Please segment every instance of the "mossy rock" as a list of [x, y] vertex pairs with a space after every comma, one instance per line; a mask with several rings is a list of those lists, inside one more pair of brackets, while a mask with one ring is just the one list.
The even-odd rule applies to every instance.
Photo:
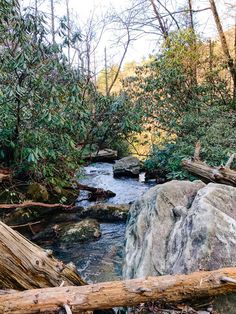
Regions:
[[45, 186], [42, 185], [36, 182], [34, 182], [28, 186], [27, 192], [27, 196], [31, 199], [35, 201], [41, 201], [45, 202], [48, 201], [49, 198], [49, 194]]
[[123, 221], [125, 222], [127, 218], [129, 211], [130, 205], [128, 204], [116, 204], [102, 203], [98, 203], [96, 204], [91, 206], [87, 208], [83, 208], [78, 214], [81, 218], [87, 218], [87, 217], [96, 219], [99, 221], [106, 222]]
[[98, 239], [101, 235], [100, 226], [98, 222], [94, 219], [86, 219], [77, 223], [67, 226], [61, 236], [61, 241], [67, 243], [81, 242]]
[[18, 208], [13, 211], [5, 216], [3, 220], [6, 224], [11, 225], [17, 225], [29, 223], [29, 222], [33, 222], [39, 219], [41, 213], [38, 212], [38, 211], [27, 208]]

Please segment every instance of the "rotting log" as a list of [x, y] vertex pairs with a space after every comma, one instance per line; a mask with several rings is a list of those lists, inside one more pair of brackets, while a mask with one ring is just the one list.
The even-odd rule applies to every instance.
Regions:
[[44, 250], [37, 246], [9, 227], [2, 222], [0, 222], [0, 289], [13, 289], [20, 290], [51, 287], [58, 287], [63, 281], [65, 286], [81, 285], [85, 283], [76, 271], [75, 267], [70, 264], [66, 265], [53, 257], [50, 250]]
[[236, 186], [236, 171], [233, 170], [225, 166], [215, 167], [210, 166], [201, 161], [192, 159], [193, 160], [183, 160], [182, 163], [183, 168], [207, 181], [219, 183], [234, 186]]
[[233, 292], [236, 292], [236, 268], [224, 268], [219, 270], [195, 272], [188, 275], [171, 275], [156, 277], [148, 277], [144, 279], [136, 279], [102, 283], [78, 287], [63, 287], [39, 289], [24, 291], [0, 296], [0, 314], [5, 313], [18, 314], [49, 313], [56, 313], [67, 305], [73, 314], [88, 310], [105, 309], [112, 307], [127, 306], [134, 306], [138, 304], [150, 301], [161, 301], [171, 303], [179, 303], [183, 301], [215, 296]]

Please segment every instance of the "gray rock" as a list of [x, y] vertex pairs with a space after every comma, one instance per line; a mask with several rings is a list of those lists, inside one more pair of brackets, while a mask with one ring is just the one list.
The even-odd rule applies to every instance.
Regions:
[[91, 160], [95, 162], [111, 162], [117, 159], [118, 153], [116, 150], [106, 148], [106, 149], [99, 150], [98, 152], [95, 152], [90, 155], [87, 155], [83, 156], [83, 159], [87, 160]]
[[91, 206], [87, 208], [82, 209], [79, 214], [79, 217], [84, 218], [94, 218], [100, 221], [107, 222], [122, 221], [126, 221], [130, 206], [129, 204], [114, 204], [102, 203], [98, 203], [96, 204]]
[[235, 248], [236, 240], [236, 222], [235, 218], [236, 210], [236, 188], [223, 185], [210, 183], [204, 188], [199, 191], [191, 207], [186, 216], [183, 215], [175, 224], [170, 236], [168, 240], [168, 244], [166, 248], [166, 273], [172, 274], [181, 273], [189, 273], [200, 269], [209, 270], [230, 266], [236, 266], [236, 252]]
[[138, 200], [131, 206], [129, 219], [126, 231], [126, 238], [125, 257], [123, 273], [125, 278], [131, 278], [144, 277], [150, 275], [159, 275], [166, 274], [166, 258], [168, 242], [170, 236], [175, 225], [179, 220], [179, 215], [184, 214], [190, 208], [191, 204], [199, 189], [205, 185], [200, 181], [188, 182], [190, 181], [172, 181], [162, 185], [158, 185], [152, 188], [148, 191]]
[[63, 242], [69, 243], [78, 242], [82, 242], [99, 238], [101, 235], [100, 226], [98, 222], [96, 220], [92, 219], [86, 219], [72, 225], [67, 226], [62, 234], [61, 233], [60, 240]]
[[127, 156], [129, 157], [125, 157], [117, 161], [116, 162], [113, 167], [113, 171], [114, 177], [124, 177], [122, 176], [131, 177], [138, 177], [140, 172], [140, 168], [141, 166], [140, 162], [138, 158], [131, 156]]
[[[210, 183], [206, 187], [202, 182], [172, 181], [151, 189], [133, 204], [130, 211], [131, 215], [127, 226], [124, 270], [123, 274], [125, 278], [132, 278], [166, 274], [188, 273], [202, 269], [209, 270], [225, 267], [236, 267], [236, 261], [236, 187]], [[216, 297], [213, 307], [218, 314], [236, 313], [236, 293], [231, 296]]]

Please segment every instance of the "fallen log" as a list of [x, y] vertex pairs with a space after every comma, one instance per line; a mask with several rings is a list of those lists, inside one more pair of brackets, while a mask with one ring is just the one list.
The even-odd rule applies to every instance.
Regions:
[[85, 284], [76, 271], [75, 267], [70, 264], [66, 265], [53, 257], [50, 250], [46, 251], [37, 246], [0, 221], [0, 289], [15, 289], [19, 290], [41, 288], [60, 286], [63, 281], [65, 286], [78, 285]]
[[76, 186], [79, 190], [85, 190], [91, 192], [91, 194], [89, 196], [89, 200], [94, 201], [96, 201], [98, 199], [105, 199], [110, 198], [115, 196], [117, 195], [113, 192], [109, 190], [105, 190], [101, 188], [97, 188], [89, 186], [76, 182], [74, 182]]
[[152, 277], [148, 277], [144, 279], [135, 279], [123, 281], [109, 282], [77, 287], [63, 287], [39, 289], [4, 295], [0, 296], [0, 314], [5, 313], [18, 314], [49, 313], [57, 313], [66, 306], [73, 314], [88, 310], [105, 309], [112, 307], [127, 306], [134, 306], [144, 302], [153, 301], [161, 301], [171, 303], [178, 303], [184, 301], [220, 295], [232, 292], [236, 292], [236, 268], [224, 268], [218, 270], [197, 272], [187, 275], [183, 275]]
[[208, 182], [213, 182], [234, 186], [236, 186], [236, 171], [232, 170], [225, 166], [215, 167], [210, 166], [201, 161], [192, 159], [193, 160], [183, 160], [182, 163], [182, 167], [192, 173], [198, 176]]
[[0, 204], [0, 209], [12, 209], [21, 208], [36, 207], [40, 207], [54, 209], [70, 209], [74, 207], [75, 206], [70, 205], [60, 204], [61, 203], [55, 204], [43, 203], [39, 202], [25, 201], [26, 202], [15, 204]]
[[195, 146], [195, 150], [193, 158], [192, 158], [188, 160], [183, 160], [182, 163], [182, 167], [188, 171], [196, 175], [202, 179], [207, 182], [213, 182], [234, 186], [236, 186], [236, 171], [231, 169], [230, 168], [236, 156], [236, 154], [235, 153], [231, 155], [225, 165], [226, 166], [220, 165], [222, 166], [216, 167], [210, 166], [200, 160], [200, 155], [201, 145], [200, 141], [198, 141]]

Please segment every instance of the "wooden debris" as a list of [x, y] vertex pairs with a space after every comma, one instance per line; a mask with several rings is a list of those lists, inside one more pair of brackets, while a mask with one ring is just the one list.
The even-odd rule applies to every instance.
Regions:
[[51, 208], [58, 209], [69, 209], [73, 207], [72, 205], [59, 204], [51, 204], [38, 202], [26, 201], [25, 202], [16, 204], [0, 204], [0, 209], [13, 209], [20, 208], [37, 207]]
[[52, 287], [59, 286], [63, 281], [65, 286], [72, 285], [80, 285], [85, 284], [76, 271], [69, 266], [64, 264], [51, 256], [48, 252], [37, 246], [0, 221], [0, 289], [15, 289], [19, 290]]
[[236, 186], [236, 171], [227, 168], [222, 166], [218, 167], [213, 167], [206, 164], [200, 161], [188, 160], [183, 160], [182, 163], [183, 168], [196, 175], [204, 179], [208, 182], [213, 182], [234, 186]]
[[17, 314], [56, 313], [67, 305], [67, 309], [74, 314], [89, 310], [106, 309], [111, 307], [128, 306], [134, 306], [144, 302], [159, 301], [170, 303], [177, 303], [198, 298], [211, 297], [233, 292], [236, 292], [236, 285], [229, 282], [225, 282], [225, 278], [236, 279], [236, 267], [232, 268], [224, 268], [219, 270], [195, 272], [188, 275], [169, 275], [163, 276], [112, 282], [101, 283], [78, 287], [62, 287], [38, 289], [4, 295], [0, 296], [0, 314]]
[[81, 184], [77, 182], [75, 182], [76, 185], [79, 190], [85, 190], [91, 192], [91, 193], [89, 197], [90, 200], [95, 201], [98, 199], [105, 199], [110, 198], [115, 196], [117, 195], [113, 192], [109, 190], [105, 190], [101, 188], [97, 188]]
[[194, 158], [187, 160], [183, 160], [182, 163], [182, 167], [195, 175], [199, 176], [201, 178], [205, 181], [208, 182], [213, 182], [234, 186], [236, 186], [236, 171], [231, 169], [230, 168], [234, 159], [236, 154], [232, 154], [227, 162], [225, 166], [220, 165], [222, 166], [216, 167], [210, 166], [200, 160], [200, 143], [198, 142], [195, 149]]

